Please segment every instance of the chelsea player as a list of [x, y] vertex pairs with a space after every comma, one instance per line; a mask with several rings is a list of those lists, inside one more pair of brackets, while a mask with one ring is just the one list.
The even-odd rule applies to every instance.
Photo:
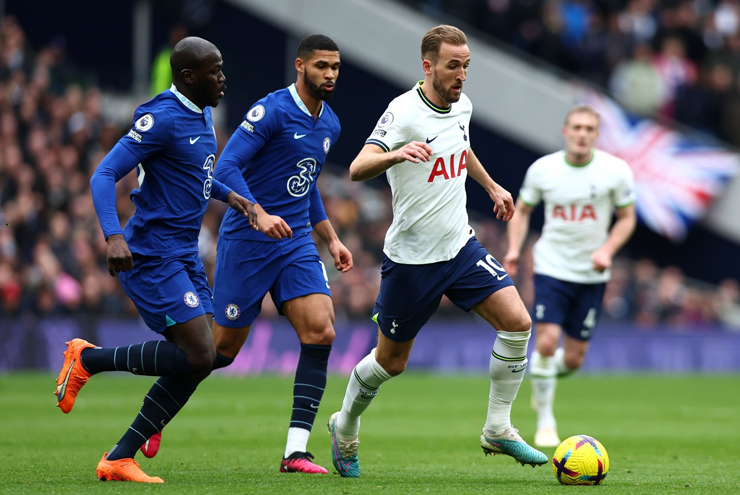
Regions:
[[267, 95], [252, 106], [224, 149], [216, 173], [217, 178], [244, 197], [255, 203], [259, 232], [246, 228], [248, 220], [230, 211], [225, 215], [219, 234], [214, 286], [214, 320], [213, 333], [218, 356], [213, 369], [231, 364], [247, 338], [252, 324], [260, 311], [263, 298], [269, 291], [278, 309], [295, 329], [302, 346], [295, 376], [293, 407], [285, 453], [280, 468], [281, 472], [327, 473], [326, 469], [311, 462], [312, 456], [306, 450], [308, 438], [325, 388], [327, 364], [334, 337], [334, 314], [327, 274], [311, 235], [312, 229], [326, 243], [336, 268], [344, 273], [353, 267], [352, 255], [338, 238], [325, 212], [316, 181], [327, 155], [339, 137], [340, 125], [337, 117], [326, 103], [333, 95], [340, 66], [339, 48], [331, 39], [322, 35], [311, 35], [300, 41], [295, 62], [297, 77], [295, 84]]
[[[58, 406], [66, 413], [71, 411], [78, 392], [93, 374], [106, 371], [127, 371], [137, 375], [160, 376], [145, 397], [141, 410], [120, 441], [102, 458], [97, 467], [99, 480], [108, 480], [162, 483], [162, 478], [147, 476], [133, 459], [137, 450], [146, 440], [160, 431], [183, 407], [198, 385], [210, 373], [216, 352], [210, 330], [211, 294], [204, 268], [198, 254], [198, 237], [204, 212], [211, 196], [226, 202], [240, 215], [246, 216], [244, 226], [257, 225], [254, 205], [213, 178], [213, 166], [217, 149], [210, 108], [217, 106], [226, 89], [221, 54], [213, 44], [201, 38], [190, 37], [182, 40], [174, 48], [170, 59], [173, 83], [171, 88], [137, 108], [132, 129], [116, 145], [97, 168], [91, 180], [91, 190], [97, 214], [107, 241], [107, 262], [112, 277], [118, 273], [122, 285], [148, 326], [166, 338], [118, 348], [99, 348], [79, 338], [68, 342], [64, 364], [57, 380]], [[122, 232], [116, 211], [115, 183], [138, 166], [138, 187], [130, 195], [137, 208]]]

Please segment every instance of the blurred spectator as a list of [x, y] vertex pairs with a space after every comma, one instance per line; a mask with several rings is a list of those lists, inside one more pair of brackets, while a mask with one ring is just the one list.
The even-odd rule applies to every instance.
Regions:
[[187, 28], [182, 24], [177, 23], [170, 28], [169, 35], [168, 44], [161, 48], [155, 57], [152, 64], [151, 77], [150, 96], [153, 97], [170, 87], [172, 83], [170, 60], [173, 47], [181, 40], [188, 36]]
[[626, 109], [639, 115], [646, 116], [655, 115], [661, 102], [665, 100], [663, 82], [652, 62], [653, 54], [651, 47], [647, 44], [641, 43], [634, 46], [632, 58], [621, 61], [612, 72], [609, 84], [611, 92], [615, 97]]

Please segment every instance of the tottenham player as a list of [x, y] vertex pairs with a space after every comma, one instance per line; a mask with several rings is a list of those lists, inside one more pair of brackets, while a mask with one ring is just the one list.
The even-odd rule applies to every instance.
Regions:
[[361, 476], [357, 453], [360, 416], [377, 394], [381, 384], [404, 371], [417, 333], [435, 311], [443, 294], [466, 311], [474, 310], [498, 330], [490, 359], [491, 383], [487, 417], [480, 441], [485, 453], [510, 455], [523, 464], [541, 465], [549, 461], [546, 456], [525, 443], [511, 424], [510, 411], [527, 365], [526, 353], [531, 327], [531, 320], [510, 278], [499, 263], [477, 241], [467, 219], [465, 183], [468, 174], [484, 187], [494, 204], [497, 219], [509, 221], [514, 213], [514, 204], [510, 194], [492, 180], [470, 147], [469, 124], [473, 105], [462, 92], [470, 60], [466, 36], [459, 28], [443, 25], [431, 29], [423, 38], [421, 50], [425, 79], [391, 102], [350, 168], [351, 180], [367, 180], [385, 172], [393, 194], [393, 221], [385, 239], [381, 286], [372, 317], [379, 327], [377, 347], [356, 366], [350, 377], [341, 411], [333, 414], [327, 423], [333, 442], [333, 463], [340, 475], [347, 477]]
[[246, 114], [221, 155], [215, 175], [230, 187], [255, 203], [259, 232], [252, 232], [240, 216], [227, 213], [219, 233], [214, 289], [215, 320], [213, 333], [218, 353], [215, 368], [227, 366], [233, 361], [247, 338], [252, 324], [260, 312], [263, 297], [269, 292], [276, 306], [292, 325], [301, 343], [301, 350], [295, 376], [293, 406], [285, 452], [280, 467], [280, 472], [327, 473], [326, 469], [311, 462], [312, 456], [307, 451], [307, 442], [326, 384], [327, 365], [334, 337], [334, 313], [326, 270], [311, 235], [312, 229], [325, 242], [338, 270], [345, 273], [353, 267], [352, 255], [338, 238], [325, 212], [317, 183], [317, 179], [328, 154], [337, 141], [340, 131], [339, 120], [327, 103], [334, 93], [341, 61], [338, 47], [329, 37], [311, 34], [299, 43], [295, 65], [297, 77], [295, 84], [270, 94], [255, 103]]
[[[174, 47], [171, 57], [173, 86], [136, 109], [133, 128], [116, 145], [97, 168], [91, 180], [91, 190], [96, 211], [107, 242], [107, 262], [112, 277], [117, 273], [123, 287], [150, 328], [167, 338], [118, 348], [99, 348], [79, 338], [68, 342], [64, 365], [57, 380], [58, 405], [66, 414], [71, 410], [78, 392], [92, 374], [108, 371], [127, 371], [138, 375], [161, 376], [147, 394], [136, 418], [119, 442], [102, 458], [97, 467], [98, 479], [162, 483], [162, 478], [146, 476], [132, 457], [147, 439], [156, 434], [180, 411], [203, 379], [210, 373], [216, 352], [211, 335], [211, 292], [198, 251], [198, 237], [203, 216], [210, 197], [224, 201], [256, 227], [256, 215], [253, 204], [213, 179], [213, 167], [217, 146], [210, 108], [217, 105], [226, 88], [221, 54], [213, 44], [200, 38], [188, 37]], [[116, 209], [115, 183], [138, 166], [139, 188], [130, 193], [137, 211], [121, 231]]]
[[[631, 170], [623, 160], [594, 148], [600, 121], [598, 113], [589, 106], [577, 106], [567, 114], [562, 132], [566, 149], [545, 156], [534, 162], [528, 170], [517, 201], [517, 214], [508, 225], [509, 248], [504, 260], [504, 266], [510, 274], [515, 275], [522, 245], [527, 235], [531, 213], [540, 200], [545, 202], [545, 221], [542, 235], [534, 248], [536, 342], [530, 365], [533, 387], [533, 404], [538, 415], [535, 446], [552, 447], [560, 444], [552, 408], [557, 377], [571, 373], [580, 367], [599, 315], [606, 283], [609, 279], [613, 256], [632, 234], [636, 224], [634, 183]], [[615, 207], [617, 220], [609, 231]], [[558, 343], [564, 332], [562, 347]]]

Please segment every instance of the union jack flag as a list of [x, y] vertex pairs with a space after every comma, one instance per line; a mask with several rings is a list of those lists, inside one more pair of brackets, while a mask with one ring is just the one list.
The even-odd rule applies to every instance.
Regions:
[[596, 147], [623, 159], [629, 164], [634, 174], [637, 194], [636, 209], [639, 219], [651, 229], [676, 242], [682, 241], [693, 224], [704, 216], [715, 197], [719, 195], [740, 167], [740, 153], [730, 151], [705, 137], [678, 132], [648, 119], [640, 119], [629, 115], [611, 99], [591, 91], [584, 91], [578, 95], [579, 102], [592, 106], [601, 116], [600, 136]]

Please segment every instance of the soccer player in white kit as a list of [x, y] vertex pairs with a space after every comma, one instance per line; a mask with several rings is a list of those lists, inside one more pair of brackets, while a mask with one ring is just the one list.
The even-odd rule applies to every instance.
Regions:
[[527, 365], [526, 350], [531, 331], [531, 319], [506, 271], [478, 242], [467, 220], [465, 182], [468, 174], [486, 189], [495, 205], [493, 209], [499, 219], [509, 221], [515, 213], [511, 194], [492, 180], [470, 147], [469, 124], [473, 105], [462, 92], [470, 59], [466, 36], [459, 28], [442, 25], [431, 29], [423, 38], [421, 49], [425, 78], [389, 104], [363, 148], [350, 166], [350, 176], [353, 181], [372, 179], [385, 171], [392, 190], [393, 222], [386, 235], [381, 286], [372, 317], [379, 327], [378, 345], [352, 370], [342, 409], [331, 416], [328, 423], [333, 442], [332, 460], [342, 477], [360, 477], [357, 453], [360, 416], [377, 394], [381, 384], [404, 371], [417, 333], [436, 310], [443, 295], [466, 311], [474, 310], [498, 330], [489, 365], [491, 383], [487, 417], [480, 441], [486, 454], [507, 454], [522, 464], [540, 465], [548, 462], [548, 457], [526, 444], [511, 425], [510, 412]]
[[[562, 131], [566, 149], [545, 156], [534, 162], [527, 171], [516, 205], [517, 213], [507, 226], [509, 248], [504, 260], [504, 268], [515, 276], [522, 246], [527, 235], [531, 213], [540, 200], [545, 202], [545, 220], [542, 234], [534, 249], [536, 342], [529, 367], [533, 386], [532, 404], [537, 413], [537, 427], [534, 444], [540, 447], [552, 447], [560, 444], [553, 412], [554, 395], [557, 377], [567, 375], [578, 369], [582, 363], [601, 308], [606, 283], [609, 279], [613, 255], [627, 242], [636, 225], [634, 178], [626, 161], [594, 148], [599, 132], [600, 116], [589, 106], [576, 106], [568, 112]], [[617, 220], [611, 228], [612, 214], [615, 209]], [[563, 343], [559, 348], [560, 337], [564, 332]]]

